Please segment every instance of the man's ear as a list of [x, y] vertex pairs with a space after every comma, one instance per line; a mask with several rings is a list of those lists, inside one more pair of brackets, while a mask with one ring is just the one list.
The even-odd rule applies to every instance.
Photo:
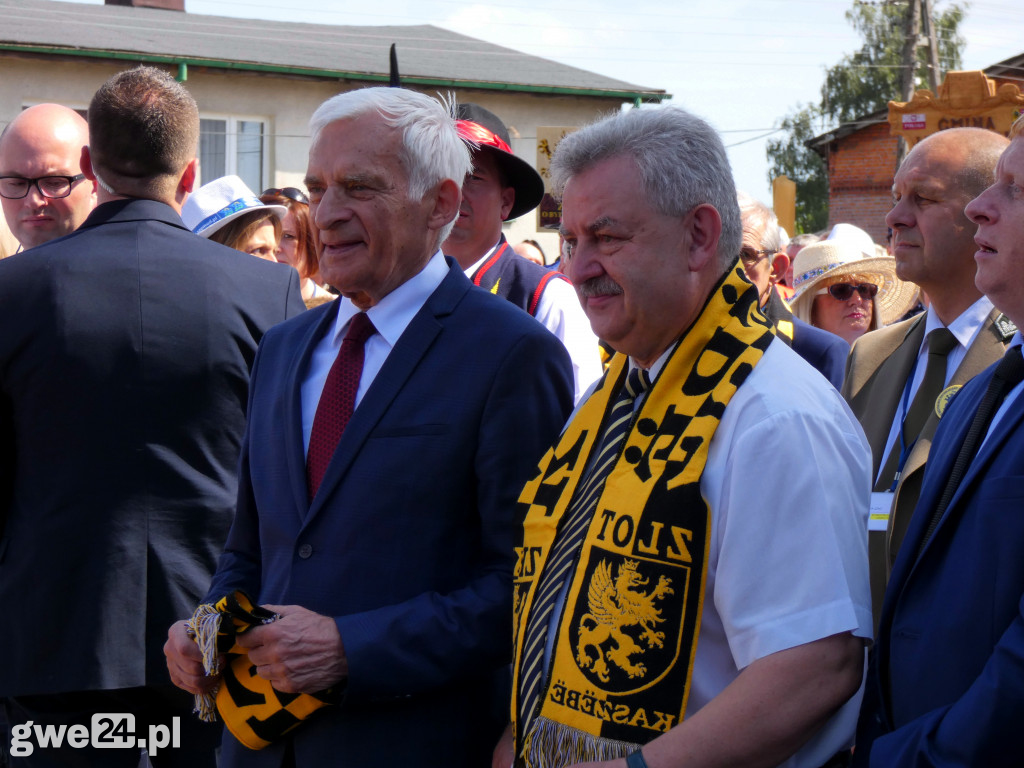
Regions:
[[771, 274], [769, 279], [771, 286], [783, 282], [789, 266], [790, 262], [788, 255], [783, 252], [778, 252], [772, 258], [772, 265]]
[[502, 189], [501, 202], [501, 220], [506, 221], [515, 202], [515, 190], [511, 187], [507, 187]]
[[90, 148], [86, 145], [82, 147], [80, 159], [80, 164], [81, 170], [84, 176], [95, 184], [96, 182], [96, 176], [92, 166]]
[[458, 214], [461, 201], [461, 187], [454, 180], [444, 179], [439, 185], [434, 195], [433, 207], [428, 218], [428, 227], [432, 230], [440, 230], [455, 218]]
[[703, 270], [711, 261], [717, 258], [717, 252], [722, 230], [721, 218], [719, 212], [711, 204], [700, 204], [688, 214], [688, 225], [690, 237], [690, 249], [688, 264], [690, 270], [695, 272]]
[[198, 158], [194, 158], [186, 165], [179, 182], [179, 189], [185, 193], [192, 193], [198, 174]]

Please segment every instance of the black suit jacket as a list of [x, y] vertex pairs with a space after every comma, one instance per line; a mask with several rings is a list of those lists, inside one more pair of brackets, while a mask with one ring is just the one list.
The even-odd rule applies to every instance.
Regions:
[[300, 396], [312, 349], [336, 321], [337, 305], [319, 307], [270, 331], [262, 343], [253, 374], [248, 426], [242, 453], [238, 513], [209, 595], [213, 599], [241, 587], [263, 603], [302, 606], [335, 619], [348, 658], [349, 676], [342, 706], [323, 709], [281, 741], [255, 753], [225, 734], [222, 765], [260, 768], [281, 765], [287, 740], [292, 742], [297, 766], [401, 766], [463, 768], [485, 765], [507, 719], [511, 652], [513, 533], [517, 526], [516, 499], [571, 409], [573, 387], [569, 355], [556, 337], [521, 310], [472, 285], [456, 264], [449, 263], [449, 272], [403, 332], [347, 424], [312, 505], [307, 496]]
[[149, 200], [122, 200], [99, 205], [77, 232], [0, 262], [0, 530], [0, 616], [0, 695], [9, 696], [170, 684], [161, 650], [171, 622], [189, 616], [205, 591], [232, 518], [237, 489], [236, 468], [244, 422], [249, 372], [260, 338], [270, 326], [304, 310], [294, 269], [260, 260], [193, 235], [170, 206]]

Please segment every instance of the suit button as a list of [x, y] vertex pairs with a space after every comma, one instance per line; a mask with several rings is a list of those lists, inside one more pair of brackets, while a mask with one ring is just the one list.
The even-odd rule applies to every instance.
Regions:
[[310, 558], [313, 552], [313, 547], [309, 544], [304, 544], [299, 548], [298, 552], [300, 559], [306, 559]]

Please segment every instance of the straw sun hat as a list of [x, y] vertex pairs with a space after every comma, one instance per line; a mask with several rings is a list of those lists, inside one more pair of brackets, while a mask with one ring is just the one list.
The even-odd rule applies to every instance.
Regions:
[[794, 259], [793, 270], [794, 296], [790, 303], [793, 313], [802, 320], [811, 323], [811, 308], [818, 290], [838, 282], [846, 282], [841, 278], [856, 278], [855, 282], [871, 282], [879, 287], [874, 302], [875, 328], [890, 324], [904, 315], [915, 303], [919, 290], [915, 284], [900, 280], [896, 276], [895, 258], [889, 257], [868, 257], [856, 246], [844, 240], [819, 241], [803, 248]]
[[253, 210], [264, 209], [283, 220], [288, 211], [284, 205], [268, 205], [263, 203], [259, 199], [238, 176], [228, 175], [207, 183], [189, 195], [182, 209], [181, 215], [184, 224], [194, 233], [207, 238], [236, 218]]

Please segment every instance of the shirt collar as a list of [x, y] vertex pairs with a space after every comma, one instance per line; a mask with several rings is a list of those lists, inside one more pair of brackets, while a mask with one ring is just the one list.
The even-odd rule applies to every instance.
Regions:
[[[987, 297], [982, 296], [952, 322], [946, 326], [963, 348], [969, 347], [974, 338], [980, 330], [993, 308], [992, 302]], [[927, 348], [927, 336], [932, 330], [943, 327], [942, 323], [932, 308], [928, 308], [926, 319], [925, 335], [922, 344], [922, 349]]]
[[466, 268], [465, 273], [468, 277], [472, 277], [475, 273], [494, 252], [501, 242], [500, 238], [488, 251], [487, 250], [481, 258], [467, 269]]
[[[418, 312], [448, 273], [448, 265], [439, 249], [420, 272], [393, 290], [366, 312], [378, 334], [392, 347]], [[336, 346], [340, 344], [351, 318], [360, 311], [348, 298], [338, 297], [339, 306], [333, 335]]]

